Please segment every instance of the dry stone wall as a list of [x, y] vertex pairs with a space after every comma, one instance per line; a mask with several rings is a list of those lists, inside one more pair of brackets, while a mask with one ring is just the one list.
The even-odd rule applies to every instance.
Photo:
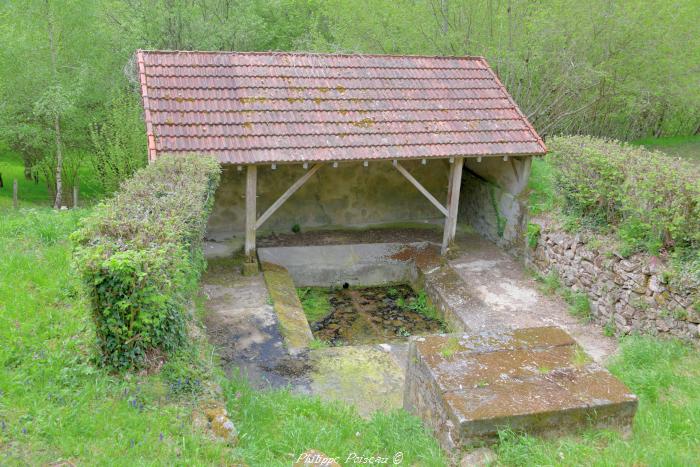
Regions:
[[565, 233], [538, 222], [542, 229], [535, 249], [530, 251], [529, 264], [543, 275], [553, 270], [557, 272], [563, 284], [573, 289], [588, 294], [593, 319], [600, 324], [610, 326], [618, 335], [638, 332], [674, 336], [686, 339], [698, 339], [700, 316], [698, 301], [699, 297], [697, 285], [676, 285], [662, 260], [645, 254], [638, 254], [628, 258], [589, 247], [579, 236]]

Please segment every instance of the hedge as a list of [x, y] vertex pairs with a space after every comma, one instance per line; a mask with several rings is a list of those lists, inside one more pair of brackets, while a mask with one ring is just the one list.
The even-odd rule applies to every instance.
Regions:
[[170, 353], [183, 343], [186, 335], [187, 307], [196, 289], [198, 280], [206, 264], [203, 257], [202, 241], [220, 175], [219, 163], [212, 158], [192, 155], [162, 157], [127, 180], [114, 197], [96, 207], [93, 213], [84, 220], [79, 230], [72, 235], [74, 246], [74, 263], [85, 287], [96, 331], [101, 363], [115, 369], [136, 368], [144, 365], [148, 356]]
[[700, 246], [700, 180], [698, 176], [698, 168], [681, 159], [633, 145], [585, 136], [552, 137], [548, 142], [551, 154], [548, 158], [555, 167], [555, 185], [565, 204], [564, 209], [595, 225], [615, 228], [629, 251], [645, 250], [655, 254], [661, 249], [681, 248], [697, 251]]

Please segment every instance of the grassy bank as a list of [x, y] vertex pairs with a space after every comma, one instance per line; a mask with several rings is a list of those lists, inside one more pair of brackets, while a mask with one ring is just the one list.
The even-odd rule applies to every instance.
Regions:
[[[24, 175], [24, 167], [20, 156], [6, 147], [0, 141], [0, 172], [5, 187], [0, 188], [0, 209], [12, 206], [13, 180], [18, 180], [18, 197], [20, 207], [51, 206], [52, 202], [49, 198], [47, 187], [44, 179], [39, 179], [38, 183], [33, 180], [26, 179]], [[104, 196], [104, 191], [93, 172], [86, 155], [82, 155], [85, 160], [79, 170], [79, 200], [82, 205], [91, 205]]]
[[697, 390], [700, 380], [700, 355], [696, 350], [676, 341], [666, 341], [648, 337], [633, 336], [623, 340], [619, 355], [609, 366], [610, 370], [623, 381], [640, 397], [639, 409], [634, 421], [633, 434], [626, 441], [616, 432], [592, 430], [575, 437], [567, 437], [551, 441], [546, 441], [531, 437], [503, 433], [503, 439], [497, 448], [500, 463], [504, 465], [534, 466], [539, 465], [585, 466], [652, 465], [695, 465], [700, 457], [700, 394]]
[[634, 144], [642, 145], [650, 149], [659, 150], [673, 156], [680, 157], [700, 166], [700, 134], [693, 136], [683, 136], [659, 138], [647, 138], [634, 141]]
[[194, 429], [191, 423], [191, 397], [178, 379], [190, 373], [188, 365], [175, 362], [159, 375], [111, 375], [92, 364], [94, 336], [87, 309], [78, 292], [78, 283], [70, 268], [70, 246], [67, 238], [86, 211], [80, 210], [56, 212], [49, 209], [0, 211], [0, 343], [0, 465], [38, 465], [61, 461], [97, 465], [196, 465], [230, 463], [231, 456], [228, 449]]

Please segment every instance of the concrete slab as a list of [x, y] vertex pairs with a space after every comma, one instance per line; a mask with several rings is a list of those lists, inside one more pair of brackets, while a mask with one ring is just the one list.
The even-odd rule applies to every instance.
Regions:
[[509, 428], [542, 435], [559, 434], [589, 425], [622, 430], [629, 430], [637, 405], [637, 399], [621, 382], [591, 359], [568, 334], [556, 327], [539, 327], [500, 332], [492, 331], [476, 334], [437, 335], [411, 339], [403, 407], [422, 418], [433, 430], [444, 448], [449, 451], [486, 441], [496, 441], [499, 429]]
[[[369, 243], [364, 244], [305, 246], [277, 247], [258, 248], [258, 256], [261, 261], [280, 265], [287, 269], [298, 287], [319, 286], [342, 286], [345, 282], [352, 286], [358, 285], [367, 286], [383, 285], [391, 283], [410, 282], [415, 275], [414, 257], [400, 254], [408, 247], [403, 243]], [[427, 247], [427, 242], [412, 244], [412, 249], [416, 251]]]
[[[458, 276], [472, 300], [483, 305], [478, 308], [469, 303], [463, 305], [456, 299], [449, 299], [465, 327], [476, 332], [491, 328], [506, 328], [510, 329], [543, 326], [558, 326], [572, 335], [597, 362], [603, 363], [617, 350], [617, 344], [615, 339], [604, 336], [601, 326], [583, 322], [568, 312], [568, 304], [560, 297], [543, 293], [539, 285], [525, 269], [521, 263], [491, 242], [473, 233], [463, 233], [458, 239], [454, 255], [449, 262], [449, 266], [454, 272], [449, 274]], [[450, 281], [455, 282], [455, 278], [451, 276]]]
[[377, 410], [386, 411], [401, 408], [403, 404], [404, 382], [404, 370], [398, 362], [390, 346], [386, 344], [374, 346], [350, 346], [311, 350], [309, 356], [311, 366], [310, 381], [311, 392], [325, 400], [340, 401], [355, 406], [362, 417], [368, 417]]

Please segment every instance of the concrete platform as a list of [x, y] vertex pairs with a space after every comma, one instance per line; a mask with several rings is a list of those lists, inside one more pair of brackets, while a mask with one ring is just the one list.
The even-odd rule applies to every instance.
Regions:
[[404, 365], [398, 363], [405, 361], [405, 344], [392, 345], [381, 344], [365, 346], [349, 346], [310, 350], [309, 359], [311, 370], [309, 375], [311, 393], [329, 401], [338, 401], [355, 406], [359, 414], [364, 417], [369, 417], [376, 411], [389, 411], [401, 408], [403, 403], [404, 383]]
[[404, 407], [421, 418], [433, 429], [443, 448], [449, 451], [484, 442], [495, 441], [499, 430], [507, 428], [539, 435], [557, 435], [589, 426], [627, 431], [630, 427], [637, 407], [637, 398], [616, 378], [592, 360], [567, 333], [557, 327], [540, 327], [503, 331], [488, 330], [478, 334], [436, 335], [413, 339], [410, 345], [404, 400]]

